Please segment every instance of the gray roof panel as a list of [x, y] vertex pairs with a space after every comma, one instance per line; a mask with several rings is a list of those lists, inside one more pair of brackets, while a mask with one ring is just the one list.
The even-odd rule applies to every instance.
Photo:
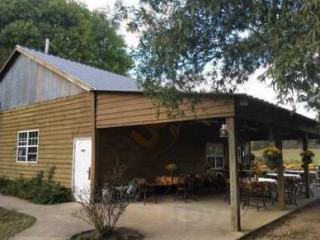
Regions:
[[42, 60], [75, 77], [87, 85], [92, 86], [94, 90], [101, 91], [108, 91], [131, 92], [141, 92], [135, 80], [131, 78], [103, 70], [93, 67], [88, 66], [80, 63], [75, 62], [38, 51], [31, 49], [23, 47], [23, 49], [33, 55]]

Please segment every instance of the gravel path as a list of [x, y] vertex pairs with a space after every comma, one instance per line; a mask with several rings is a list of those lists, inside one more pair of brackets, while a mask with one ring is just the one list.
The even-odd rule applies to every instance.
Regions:
[[286, 218], [271, 226], [261, 231], [247, 237], [245, 240], [315, 240], [320, 238], [320, 200], [317, 201], [305, 207], [290, 215]]

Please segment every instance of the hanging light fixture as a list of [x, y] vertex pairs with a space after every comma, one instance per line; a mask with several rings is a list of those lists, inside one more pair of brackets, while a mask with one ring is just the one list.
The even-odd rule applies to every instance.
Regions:
[[226, 124], [222, 124], [220, 130], [219, 129], [220, 136], [221, 138], [225, 138], [228, 137], [227, 125]]

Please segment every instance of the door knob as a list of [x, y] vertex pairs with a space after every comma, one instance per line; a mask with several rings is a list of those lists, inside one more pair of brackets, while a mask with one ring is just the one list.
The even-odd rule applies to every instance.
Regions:
[[91, 174], [91, 168], [90, 166], [87, 172], [88, 172], [88, 180], [90, 180]]

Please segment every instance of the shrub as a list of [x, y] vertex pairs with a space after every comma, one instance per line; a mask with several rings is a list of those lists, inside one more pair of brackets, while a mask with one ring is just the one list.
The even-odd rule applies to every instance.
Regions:
[[118, 163], [111, 171], [107, 176], [108, 186], [107, 192], [109, 192], [104, 196], [98, 195], [92, 195], [91, 198], [87, 198], [89, 192], [85, 191], [77, 197], [80, 199], [79, 204], [83, 207], [75, 212], [73, 212], [73, 216], [80, 219], [84, 221], [93, 227], [95, 239], [115, 239], [116, 231], [116, 225], [120, 217], [125, 211], [128, 205], [128, 200], [124, 193], [120, 194], [115, 191], [115, 187], [118, 187], [122, 185], [122, 182], [125, 175], [126, 168]]
[[47, 179], [44, 179], [44, 171], [39, 171], [34, 178], [28, 179], [21, 177], [14, 180], [10, 180], [5, 177], [0, 177], [0, 193], [5, 195], [14, 196], [21, 198], [26, 199], [38, 204], [53, 204], [67, 202], [71, 200], [71, 193], [70, 189], [66, 188], [59, 183], [53, 182], [53, 177], [55, 173], [55, 167], [53, 167], [48, 170], [48, 175]]

